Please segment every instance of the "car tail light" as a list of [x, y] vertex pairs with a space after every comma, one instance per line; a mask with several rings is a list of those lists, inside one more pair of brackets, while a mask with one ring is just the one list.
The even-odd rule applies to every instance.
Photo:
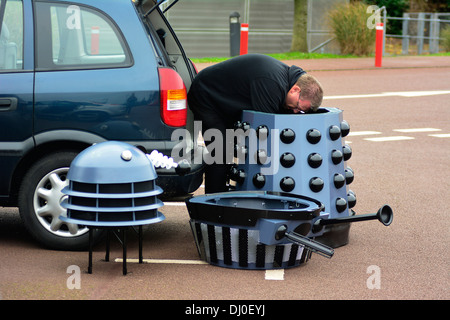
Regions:
[[186, 125], [187, 111], [187, 94], [185, 84], [177, 72], [169, 68], [159, 68], [160, 90], [160, 103], [161, 117], [164, 123], [169, 126], [180, 127]]

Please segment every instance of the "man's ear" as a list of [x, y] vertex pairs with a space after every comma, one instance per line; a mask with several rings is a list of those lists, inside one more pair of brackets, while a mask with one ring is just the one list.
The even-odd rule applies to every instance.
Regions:
[[301, 88], [296, 84], [294, 84], [291, 88], [289, 92], [290, 93], [292, 94], [301, 92]]

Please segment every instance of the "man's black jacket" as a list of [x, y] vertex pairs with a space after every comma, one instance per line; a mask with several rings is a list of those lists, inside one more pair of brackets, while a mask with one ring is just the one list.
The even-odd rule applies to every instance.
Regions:
[[242, 110], [252, 110], [270, 113], [284, 113], [283, 107], [287, 93], [305, 71], [296, 66], [289, 66], [271, 57], [259, 54], [247, 54], [216, 64], [201, 71], [193, 81], [188, 96], [189, 105], [196, 117], [208, 122], [208, 117], [219, 117], [229, 129], [235, 121], [240, 120]]

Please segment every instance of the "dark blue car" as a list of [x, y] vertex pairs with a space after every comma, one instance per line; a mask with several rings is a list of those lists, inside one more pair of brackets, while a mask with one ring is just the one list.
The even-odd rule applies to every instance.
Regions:
[[[0, 0], [0, 206], [18, 206], [23, 220], [30, 233], [45, 246], [58, 249], [79, 249], [85, 247], [88, 241], [86, 227], [64, 223], [58, 218], [64, 211], [60, 204], [64, 196], [61, 191], [68, 183], [66, 177], [70, 163], [79, 152], [93, 144], [108, 140], [119, 140], [137, 146], [148, 153], [155, 149], [169, 156], [178, 141], [171, 138], [175, 129], [192, 128], [192, 116], [187, 107], [186, 93], [196, 72], [192, 64], [187, 58], [175, 34], [154, 0], [142, 1], [120, 0], [72, 1]], [[203, 170], [202, 165], [193, 163], [189, 174], [180, 177], [174, 170], [159, 170], [157, 184], [170, 196], [193, 192], [201, 185]]]

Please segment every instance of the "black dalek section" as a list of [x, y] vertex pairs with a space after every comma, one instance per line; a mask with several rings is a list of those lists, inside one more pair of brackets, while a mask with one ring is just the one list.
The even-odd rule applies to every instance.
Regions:
[[[352, 148], [343, 141], [350, 131], [349, 124], [343, 119], [342, 110], [335, 108], [319, 108], [318, 112], [305, 114], [273, 114], [251, 111], [244, 111], [241, 121], [235, 124], [236, 143], [235, 154], [238, 164], [232, 167], [230, 171], [230, 179], [236, 181], [236, 191], [260, 190], [291, 193], [311, 197], [323, 203], [325, 212], [329, 213], [329, 218], [339, 218], [348, 216], [353, 213], [350, 209], [356, 205], [356, 197], [353, 191], [348, 188], [354, 177], [354, 171], [346, 164], [352, 154]], [[345, 226], [326, 226], [319, 235], [324, 234], [323, 242], [335, 247], [346, 244], [348, 240], [349, 224]]]

